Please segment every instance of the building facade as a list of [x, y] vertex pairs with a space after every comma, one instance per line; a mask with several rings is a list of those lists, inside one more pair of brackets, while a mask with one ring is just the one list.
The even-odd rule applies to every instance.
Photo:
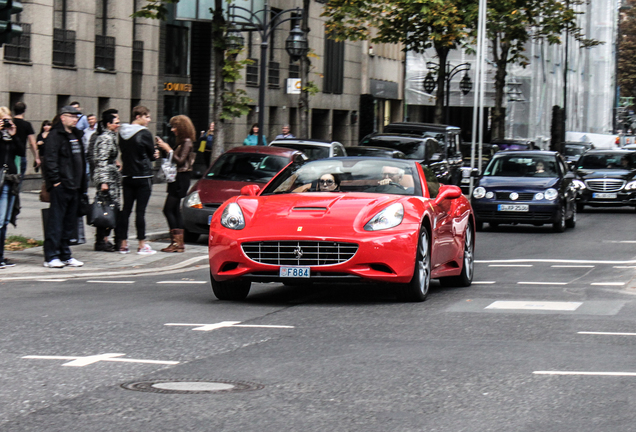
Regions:
[[37, 135], [43, 120], [52, 120], [61, 107], [78, 100], [85, 114], [97, 114], [108, 108], [117, 108], [123, 121], [129, 121], [131, 107], [140, 104], [146, 105], [155, 114], [157, 107], [157, 66], [159, 54], [159, 23], [148, 20], [137, 20], [130, 17], [140, 2], [117, 0], [22, 0], [23, 11], [15, 16], [24, 30], [23, 35], [0, 48], [0, 105], [12, 108], [15, 103], [21, 101], [27, 104], [25, 118], [32, 123]]

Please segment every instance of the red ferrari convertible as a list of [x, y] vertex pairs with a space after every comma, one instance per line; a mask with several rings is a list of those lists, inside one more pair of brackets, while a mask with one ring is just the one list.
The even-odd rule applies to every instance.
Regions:
[[428, 293], [431, 278], [437, 278], [445, 286], [470, 286], [473, 277], [475, 221], [470, 203], [456, 186], [440, 185], [431, 171], [414, 161], [395, 159], [350, 157], [325, 159], [300, 164], [292, 163], [275, 176], [262, 190], [256, 185], [244, 186], [240, 196], [229, 199], [214, 214], [211, 221], [209, 239], [209, 256], [212, 288], [216, 297], [222, 300], [243, 300], [249, 293], [251, 282], [275, 282], [282, 283], [367, 281], [389, 284], [399, 298], [405, 301], [424, 301]]

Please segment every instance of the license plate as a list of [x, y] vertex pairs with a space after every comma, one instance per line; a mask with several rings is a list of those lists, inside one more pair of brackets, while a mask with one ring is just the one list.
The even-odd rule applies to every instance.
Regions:
[[209, 215], [208, 218], [208, 225], [212, 224], [211, 223], [212, 217], [214, 215]]
[[528, 212], [529, 210], [529, 205], [506, 204], [501, 204], [499, 205], [498, 206], [498, 211], [503, 211], [522, 212]]
[[280, 267], [280, 277], [291, 278], [310, 278], [310, 267]]
[[617, 197], [617, 193], [593, 193], [593, 198], [604, 199], [616, 199]]

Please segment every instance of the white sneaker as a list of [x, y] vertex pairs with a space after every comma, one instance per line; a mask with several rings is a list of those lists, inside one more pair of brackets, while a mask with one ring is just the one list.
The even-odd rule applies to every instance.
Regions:
[[63, 262], [64, 265], [70, 267], [80, 267], [84, 265], [84, 263], [74, 258], [70, 258], [70, 259]]
[[151, 255], [156, 253], [156, 251], [154, 250], [146, 243], [143, 248], [139, 248], [137, 252], [137, 254], [142, 255]]
[[44, 262], [44, 267], [51, 268], [61, 268], [65, 267], [65, 265], [61, 260], [57, 259], [54, 259], [48, 262]]

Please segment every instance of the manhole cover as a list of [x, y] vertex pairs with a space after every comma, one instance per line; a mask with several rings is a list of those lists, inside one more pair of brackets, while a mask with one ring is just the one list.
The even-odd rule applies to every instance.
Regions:
[[154, 380], [156, 381], [133, 382], [121, 384], [121, 388], [137, 391], [167, 394], [189, 394], [218, 393], [239, 391], [258, 390], [263, 389], [262, 385], [254, 383], [220, 380]]

